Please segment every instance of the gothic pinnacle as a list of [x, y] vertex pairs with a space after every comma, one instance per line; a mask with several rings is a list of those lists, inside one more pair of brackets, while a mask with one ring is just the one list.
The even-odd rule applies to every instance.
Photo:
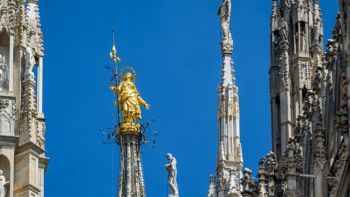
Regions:
[[[322, 22], [322, 18], [321, 9], [319, 5], [319, 0], [314, 0], [314, 20], [318, 20], [320, 21], [318, 22]], [[318, 21], [314, 21], [314, 23], [317, 23]]]
[[320, 13], [320, 11], [319, 0], [314, 0], [314, 9], [317, 13], [318, 12], [319, 15]]
[[276, 16], [277, 14], [278, 4], [278, 0], [273, 0], [273, 1], [272, 16]]

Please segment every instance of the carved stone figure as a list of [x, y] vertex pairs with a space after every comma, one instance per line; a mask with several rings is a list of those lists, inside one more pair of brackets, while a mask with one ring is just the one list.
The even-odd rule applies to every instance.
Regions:
[[285, 8], [289, 8], [288, 9], [290, 8], [290, 4], [289, 0], [285, 0], [284, 2], [283, 0]]
[[284, 20], [286, 19], [282, 19], [281, 27], [281, 31], [280, 29], [282, 37], [282, 41], [287, 41], [288, 39], [289, 30], [288, 29], [288, 23]]
[[0, 91], [4, 91], [8, 90], [9, 83], [8, 76], [9, 68], [8, 70], [8, 65], [6, 64], [5, 57], [4, 58], [1, 54], [0, 57]]
[[243, 174], [243, 178], [241, 179], [241, 183], [243, 187], [243, 191], [248, 192], [256, 192], [256, 184], [254, 180], [253, 181], [252, 172], [250, 169], [246, 168], [245, 167]]
[[171, 194], [168, 196], [177, 196], [179, 195], [177, 181], [177, 172], [176, 161], [175, 157], [171, 156], [173, 155], [169, 153], [165, 155], [167, 156], [166, 157], [169, 161], [169, 163], [165, 165], [166, 170], [167, 168], [168, 176], [168, 183], [170, 187], [171, 191]]
[[140, 125], [136, 123], [137, 120], [141, 120], [142, 118], [141, 114], [140, 105], [144, 106], [147, 110], [151, 106], [145, 102], [141, 97], [134, 83], [135, 77], [130, 73], [125, 73], [123, 80], [120, 84], [119, 87], [111, 86], [111, 88], [118, 97], [118, 101], [114, 103], [115, 106], [119, 106], [122, 112], [122, 116], [121, 131], [139, 131]]
[[232, 38], [231, 34], [229, 30], [230, 23], [231, 9], [231, 1], [229, 0], [223, 0], [223, 2], [219, 9], [218, 14], [221, 17], [220, 22], [221, 27], [224, 34], [225, 39], [228, 40], [232, 40]]
[[7, 182], [5, 176], [3, 176], [3, 172], [4, 171], [0, 170], [0, 197], [6, 197], [7, 191], [7, 185], [9, 184], [8, 180]]
[[300, 35], [301, 37], [301, 51], [306, 51], [307, 42], [305, 33], [303, 32], [302, 31]]
[[36, 62], [35, 59], [33, 50], [30, 45], [26, 48], [25, 55], [26, 59], [25, 72], [25, 76], [28, 75], [33, 75], [33, 69], [35, 65]]

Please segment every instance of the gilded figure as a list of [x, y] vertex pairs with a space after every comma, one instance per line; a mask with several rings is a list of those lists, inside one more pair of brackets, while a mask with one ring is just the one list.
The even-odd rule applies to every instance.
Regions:
[[145, 102], [141, 97], [134, 83], [135, 77], [130, 73], [126, 73], [123, 78], [122, 82], [120, 83], [118, 87], [112, 86], [110, 87], [113, 92], [117, 95], [118, 99], [114, 104], [115, 106], [119, 106], [122, 114], [122, 121], [120, 127], [121, 131], [139, 131], [140, 127], [136, 120], [141, 120], [142, 116], [140, 106], [141, 105], [147, 109], [150, 109], [150, 105]]

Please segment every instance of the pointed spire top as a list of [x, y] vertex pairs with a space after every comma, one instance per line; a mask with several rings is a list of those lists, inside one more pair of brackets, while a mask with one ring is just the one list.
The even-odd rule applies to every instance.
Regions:
[[314, 0], [314, 10], [320, 12], [320, 9], [319, 0]]
[[210, 176], [210, 182], [208, 192], [207, 197], [217, 197], [217, 194], [215, 180], [215, 176], [211, 175]]
[[[314, 20], [317, 20], [322, 21], [322, 18], [321, 9], [319, 4], [319, 0], [314, 0], [314, 13], [315, 17], [314, 15]], [[316, 23], [319, 21], [313, 21]]]
[[210, 183], [215, 183], [215, 176], [214, 175], [210, 175]]
[[273, 0], [272, 15], [272, 16], [276, 16], [278, 12], [277, 13], [278, 9], [278, 0]]

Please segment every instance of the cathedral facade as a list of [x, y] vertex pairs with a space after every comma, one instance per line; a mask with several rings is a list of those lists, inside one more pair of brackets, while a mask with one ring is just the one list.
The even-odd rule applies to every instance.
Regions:
[[[234, 133], [239, 143], [239, 121], [232, 127], [221, 126], [232, 120], [239, 120], [239, 116], [231, 115], [224, 104], [232, 100], [229, 95], [224, 96], [225, 78], [219, 87], [219, 105], [218, 109], [219, 129], [219, 146], [216, 176], [211, 176], [208, 197], [226, 197], [235, 196], [258, 197], [278, 197], [282, 196], [295, 197], [299, 196], [308, 197], [350, 197], [349, 142], [349, 130], [350, 120], [348, 115], [350, 111], [350, 31], [350, 0], [339, 0], [339, 10], [333, 31], [333, 37], [328, 40], [325, 47], [322, 14], [318, 0], [272, 0], [271, 27], [271, 61], [269, 73], [270, 79], [271, 120], [272, 132], [272, 151], [260, 159], [257, 178], [253, 178], [251, 170], [247, 168], [243, 169], [243, 160], [231, 158], [226, 154], [226, 140], [230, 138], [230, 134]], [[224, 36], [222, 43], [223, 59], [223, 76], [229, 76], [228, 80], [235, 77], [225, 74], [225, 70], [234, 70], [232, 66], [225, 66], [225, 57], [231, 57], [225, 51], [225, 33], [226, 29], [222, 24]], [[240, 161], [239, 167], [240, 173], [234, 173], [236, 170], [228, 169], [226, 178], [222, 175], [227, 164], [234, 161]], [[238, 102], [238, 94], [237, 87], [233, 86], [234, 93], [232, 98]], [[228, 147], [236, 151], [241, 152], [240, 146], [228, 144]], [[221, 5], [219, 13], [223, 13]]]
[[39, 10], [38, 0], [1, 0], [0, 3], [0, 197], [44, 197], [44, 175], [48, 163], [48, 159], [45, 155], [45, 119], [42, 107], [43, 67], [43, 60], [44, 52]]
[[295, 1], [284, 0], [280, 1], [274, 0], [271, 18], [271, 48], [270, 85], [272, 131], [272, 151], [260, 160], [257, 186], [252, 189], [256, 190], [252, 196], [290, 196], [321, 197], [325, 196], [340, 197], [346, 197], [350, 195], [349, 168], [349, 120], [348, 116], [350, 103], [349, 97], [350, 93], [349, 85], [350, 73], [349, 43], [350, 1], [344, 0], [339, 1], [340, 10], [333, 30], [333, 37], [328, 40], [325, 48], [323, 47], [324, 43], [322, 15], [318, 0], [310, 1], [299, 0]]
[[[230, 30], [231, 0], [223, 0], [218, 12], [222, 33], [220, 45], [222, 58], [221, 79], [218, 89], [218, 145], [217, 162], [215, 175], [211, 176], [207, 197], [277, 197], [281, 196], [326, 197], [346, 197], [350, 195], [349, 143], [350, 83], [350, 0], [339, 0], [339, 11], [333, 31], [333, 35], [324, 47], [324, 36], [322, 15], [318, 0], [272, 0], [271, 38], [270, 90], [272, 137], [272, 151], [260, 159], [257, 179], [252, 178], [252, 173], [248, 168], [244, 168], [240, 138], [240, 118], [238, 88], [235, 82], [233, 58], [233, 40]], [[44, 50], [39, 11], [38, 0], [0, 0], [0, 197], [44, 197], [44, 177], [48, 159], [45, 154], [45, 117], [42, 109], [43, 65]], [[139, 118], [140, 111], [124, 112], [120, 130], [116, 131], [121, 149], [118, 196], [146, 196], [144, 183], [140, 149], [142, 132], [139, 125], [133, 124]], [[123, 97], [121, 92], [116, 91], [117, 97]], [[132, 114], [129, 118], [124, 114]], [[180, 196], [177, 192], [172, 196]]]

